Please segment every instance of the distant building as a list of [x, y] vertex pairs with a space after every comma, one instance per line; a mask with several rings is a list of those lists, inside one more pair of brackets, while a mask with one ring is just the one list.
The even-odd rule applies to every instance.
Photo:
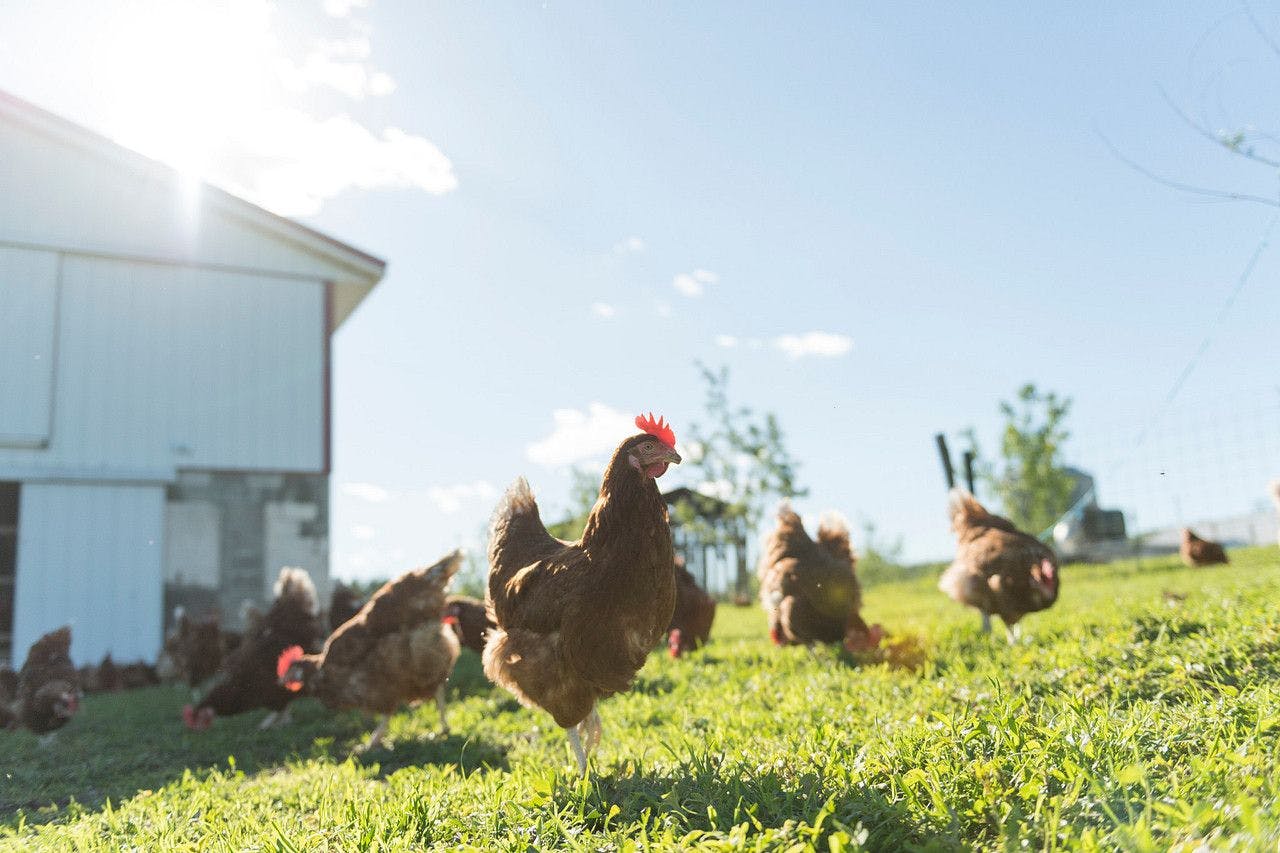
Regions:
[[[749, 592], [750, 574], [747, 564], [747, 542], [740, 525], [726, 515], [729, 504], [716, 498], [681, 486], [661, 495], [669, 507], [673, 543], [676, 553], [684, 556], [687, 568], [703, 587], [714, 594], [735, 593], [743, 596]], [[685, 505], [698, 523], [694, 524], [682, 523], [680, 505]]]
[[155, 659], [171, 604], [219, 610], [233, 623], [243, 600], [262, 601], [282, 564], [308, 568], [323, 594], [328, 588], [328, 475], [330, 464], [330, 336], [382, 277], [384, 262], [209, 186], [192, 186], [175, 172], [15, 98], [0, 93], [0, 384], [0, 659], [20, 663], [30, 643], [47, 630], [70, 623], [76, 662], [96, 661], [110, 651], [116, 660]]

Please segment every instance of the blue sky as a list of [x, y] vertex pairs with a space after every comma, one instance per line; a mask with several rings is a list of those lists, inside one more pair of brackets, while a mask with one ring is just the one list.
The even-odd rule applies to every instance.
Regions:
[[[1102, 490], [1152, 524], [1249, 509], [1269, 475], [1255, 453], [1228, 471], [1182, 439], [1218, 446], [1266, 430], [1272, 408], [1250, 415], [1238, 403], [1276, 398], [1277, 255], [1267, 250], [1228, 314], [1215, 319], [1274, 213], [1261, 205], [1207, 203], [1139, 176], [1110, 152], [1102, 136], [1148, 169], [1188, 182], [1274, 196], [1275, 171], [1230, 157], [1187, 129], [1160, 92], [1217, 130], [1251, 125], [1280, 133], [1272, 96], [1280, 62], [1236, 3], [1134, 4], [803, 4], [396, 4], [384, 2], [50, 3], [0, 5], [0, 87], [386, 258], [388, 276], [336, 335], [332, 570], [341, 576], [386, 576], [458, 544], [474, 544], [498, 494], [518, 473], [529, 476], [549, 517], [564, 506], [570, 463], [596, 463], [625, 434], [620, 424], [640, 410], [664, 413], [680, 436], [700, 414], [702, 394], [694, 360], [730, 366], [735, 401], [778, 413], [811, 494], [802, 511], [835, 508], [901, 542], [908, 559], [941, 558], [952, 549], [932, 433], [974, 425], [987, 448], [996, 445], [997, 403], [1028, 379], [1075, 398], [1068, 460], [1097, 473]], [[1207, 333], [1213, 339], [1168, 414], [1226, 411], [1150, 440], [1136, 459], [1130, 447]], [[1256, 18], [1280, 39], [1280, 11], [1259, 5]], [[1182, 467], [1189, 475], [1174, 486], [1152, 472]]]

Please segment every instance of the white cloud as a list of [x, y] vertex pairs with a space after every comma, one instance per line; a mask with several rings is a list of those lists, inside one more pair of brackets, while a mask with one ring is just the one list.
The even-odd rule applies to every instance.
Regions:
[[635, 236], [630, 236], [620, 241], [613, 246], [614, 253], [619, 254], [626, 254], [639, 253], [644, 251], [646, 247], [646, 243], [641, 237]]
[[440, 511], [445, 514], [451, 514], [460, 510], [464, 503], [477, 500], [490, 500], [496, 496], [496, 488], [486, 481], [481, 480], [471, 483], [465, 483], [442, 487], [434, 487], [427, 490], [427, 496]]
[[715, 337], [715, 341], [716, 345], [725, 348], [735, 348], [738, 344], [738, 340], [735, 336], [726, 334], [720, 334]]
[[592, 304], [591, 309], [592, 313], [596, 316], [603, 319], [613, 319], [618, 313], [616, 307], [605, 303], [597, 302]]
[[366, 8], [369, 4], [370, 0], [322, 0], [324, 10], [330, 16], [336, 18], [344, 18], [350, 15], [351, 11], [358, 8]]
[[341, 485], [340, 490], [345, 495], [373, 503], [384, 503], [389, 499], [390, 493], [385, 489], [372, 483], [358, 482], [350, 482]]
[[679, 292], [687, 297], [694, 298], [702, 296], [705, 290], [705, 285], [717, 283], [719, 279], [718, 274], [704, 269], [697, 269], [690, 273], [681, 273], [676, 275], [673, 280], [673, 285]]
[[773, 339], [773, 346], [784, 353], [788, 358], [794, 360], [807, 356], [836, 357], [846, 354], [852, 349], [853, 343], [852, 339], [844, 335], [814, 331], [798, 335], [783, 335]]
[[658, 316], [665, 317], [671, 316], [672, 312], [672, 306], [664, 300], [657, 300], [654, 307]]
[[450, 160], [429, 141], [392, 126], [377, 136], [344, 114], [320, 120], [295, 109], [263, 116], [260, 124], [244, 135], [230, 139], [216, 161], [227, 188], [284, 215], [306, 215], [316, 213], [325, 201], [350, 188], [367, 189], [415, 188], [435, 195], [449, 192], [458, 185]]
[[733, 484], [726, 480], [721, 479], [713, 481], [705, 481], [701, 483], [696, 487], [696, 491], [704, 495], [724, 501], [730, 501], [734, 495], [734, 489]]
[[347, 190], [411, 189], [439, 195], [453, 190], [458, 184], [450, 159], [426, 138], [392, 125], [368, 125], [351, 117], [353, 103], [390, 94], [397, 88], [394, 78], [373, 64], [372, 29], [356, 14], [369, 0], [324, 0], [325, 18], [319, 5], [285, 13], [269, 0], [206, 3], [131, 0], [92, 41], [92, 49], [79, 61], [91, 79], [96, 101], [111, 105], [94, 124], [125, 146], [215, 184], [283, 215], [314, 215], [326, 201]]
[[591, 402], [586, 412], [574, 409], [561, 409], [553, 412], [554, 428], [548, 436], [527, 446], [526, 456], [530, 461], [549, 467], [577, 463], [612, 452], [621, 440], [635, 432], [634, 417], [598, 402]]
[[361, 541], [372, 541], [376, 536], [376, 530], [372, 526], [360, 524], [352, 526], [350, 530], [352, 537]]

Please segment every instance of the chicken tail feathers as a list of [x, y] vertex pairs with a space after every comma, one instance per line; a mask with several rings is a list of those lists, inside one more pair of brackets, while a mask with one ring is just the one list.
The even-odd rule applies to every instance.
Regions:
[[848, 523], [844, 516], [838, 512], [831, 510], [824, 513], [820, 518], [817, 531], [817, 540], [830, 554], [844, 560], [854, 561], [855, 557], [851, 543]]
[[464, 551], [459, 548], [446, 555], [426, 570], [425, 577], [426, 582], [443, 592], [456, 573], [461, 569], [464, 558]]
[[560, 549], [564, 544], [550, 535], [541, 520], [538, 506], [527, 481], [521, 476], [509, 488], [495, 510], [491, 522], [488, 554], [491, 574], [517, 570]]
[[309, 575], [304, 569], [293, 567], [286, 567], [281, 570], [274, 587], [274, 594], [277, 602], [289, 601], [301, 611], [311, 616], [319, 616], [319, 603], [316, 589]]

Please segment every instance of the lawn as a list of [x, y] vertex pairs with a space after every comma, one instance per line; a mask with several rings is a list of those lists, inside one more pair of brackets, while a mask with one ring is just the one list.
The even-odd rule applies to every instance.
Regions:
[[917, 669], [857, 664], [832, 649], [772, 648], [759, 610], [722, 606], [711, 646], [678, 662], [655, 652], [630, 694], [603, 703], [605, 739], [588, 780], [577, 779], [563, 735], [545, 714], [523, 709], [483, 679], [477, 658], [466, 651], [452, 682], [451, 736], [441, 737], [431, 703], [395, 717], [387, 748], [353, 759], [347, 756], [372, 725], [356, 714], [331, 714], [310, 700], [296, 704], [294, 726], [265, 734], [254, 729], [261, 713], [220, 721], [205, 735], [188, 734], [178, 719], [187, 691], [170, 687], [86, 698], [82, 713], [45, 749], [29, 733], [0, 733], [0, 849], [161, 850], [651, 849], [776, 850], [928, 849], [1276, 849], [1280, 831], [1280, 550], [1237, 550], [1229, 567], [1188, 571], [1173, 559], [1066, 567], [1058, 607], [1027, 619], [1021, 645], [978, 633], [978, 617], [941, 597], [929, 578], [869, 588], [866, 616], [923, 644], [927, 656]]

